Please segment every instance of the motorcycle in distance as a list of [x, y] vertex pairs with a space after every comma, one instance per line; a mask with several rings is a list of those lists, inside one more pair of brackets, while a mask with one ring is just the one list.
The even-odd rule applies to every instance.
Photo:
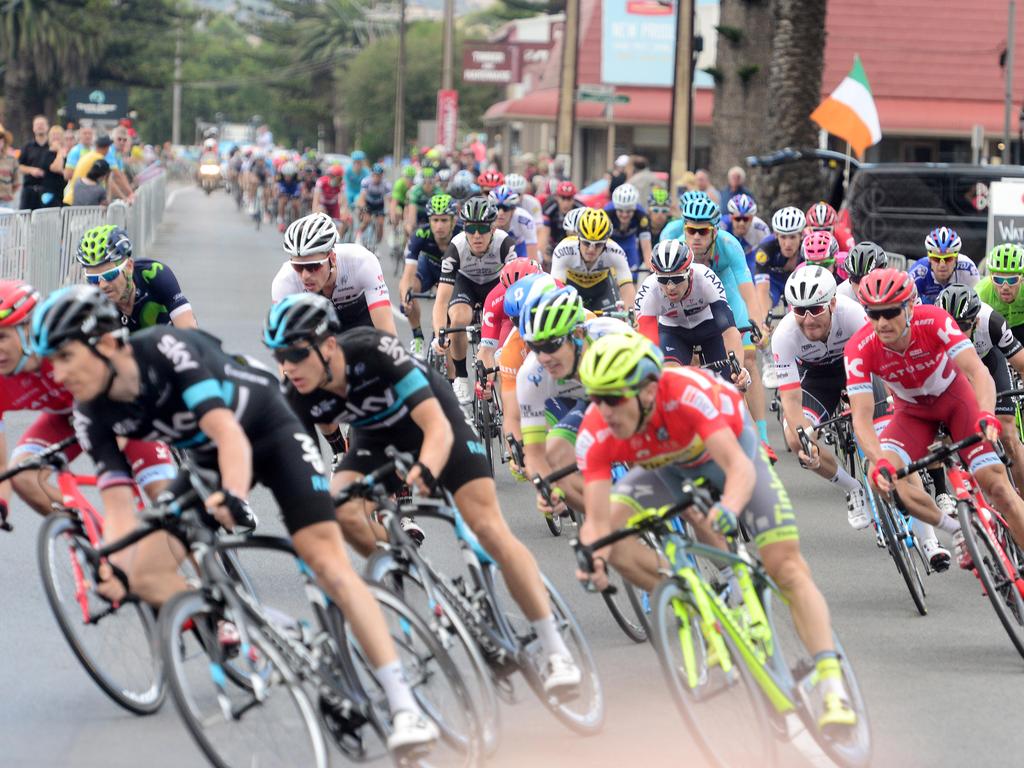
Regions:
[[199, 167], [199, 183], [204, 192], [208, 195], [213, 191], [222, 185], [222, 173], [221, 168], [215, 157], [203, 157]]

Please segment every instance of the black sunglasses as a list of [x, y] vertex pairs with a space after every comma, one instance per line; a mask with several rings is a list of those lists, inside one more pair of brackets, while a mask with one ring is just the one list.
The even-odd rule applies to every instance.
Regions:
[[687, 273], [686, 275], [657, 275], [657, 282], [663, 285], [678, 285], [689, 281], [690, 277]]
[[563, 337], [539, 342], [527, 341], [526, 346], [532, 351], [536, 353], [552, 354], [558, 351], [563, 345], [568, 337]]
[[312, 351], [312, 347], [307, 346], [305, 347], [290, 347], [272, 350], [272, 354], [275, 360], [280, 364], [286, 363], [297, 364], [308, 358]]
[[591, 403], [598, 404], [603, 404], [611, 406], [616, 406], [620, 405], [629, 399], [629, 396], [620, 394], [591, 394], [589, 397]]
[[866, 308], [865, 311], [869, 318], [874, 320], [883, 319], [893, 319], [900, 315], [903, 311], [903, 306], [898, 306], [885, 309], [880, 309]]

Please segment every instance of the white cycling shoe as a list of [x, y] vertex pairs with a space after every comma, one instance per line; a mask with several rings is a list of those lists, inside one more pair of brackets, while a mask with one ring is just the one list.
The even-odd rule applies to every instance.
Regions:
[[564, 693], [580, 684], [582, 677], [580, 670], [571, 657], [560, 654], [553, 654], [548, 657], [547, 663], [542, 674], [545, 693], [549, 694], [558, 693]]
[[929, 562], [931, 568], [937, 572], [944, 572], [950, 567], [951, 556], [949, 550], [941, 546], [935, 538], [932, 538], [921, 541], [922, 552]]
[[435, 724], [420, 713], [407, 710], [403, 710], [396, 713], [392, 720], [392, 730], [387, 739], [387, 747], [390, 752], [426, 749], [439, 739], [439, 731]]
[[848, 521], [851, 527], [856, 530], [860, 530], [866, 528], [870, 525], [869, 507], [869, 503], [866, 491], [861, 487], [847, 493], [848, 517]]
[[468, 378], [464, 377], [457, 377], [453, 383], [453, 389], [460, 405], [467, 405], [472, 402], [473, 391], [469, 383]]
[[956, 508], [956, 500], [949, 493], [940, 493], [936, 495], [935, 500], [937, 506], [941, 512], [951, 517], [955, 516]]

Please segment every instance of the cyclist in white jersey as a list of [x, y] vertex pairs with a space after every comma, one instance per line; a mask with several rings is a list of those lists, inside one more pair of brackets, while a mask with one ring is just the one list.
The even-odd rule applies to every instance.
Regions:
[[597, 209], [586, 209], [580, 214], [577, 224], [577, 238], [564, 238], [555, 248], [552, 254], [551, 267], [552, 276], [576, 288], [584, 302], [586, 308], [592, 311], [611, 309], [620, 297], [626, 307], [632, 306], [635, 299], [635, 290], [626, 254], [611, 238], [612, 227], [610, 219], [605, 211]]
[[864, 241], [853, 246], [849, 252], [843, 266], [849, 277], [837, 286], [837, 295], [846, 297], [859, 302], [857, 295], [860, 280], [869, 272], [874, 269], [880, 269], [888, 267], [888, 256], [884, 249], [872, 241]]
[[507, 185], [499, 185], [488, 194], [488, 199], [494, 204], [498, 211], [496, 225], [498, 229], [506, 232], [514, 238], [516, 255], [537, 261], [537, 234], [535, 221], [526, 210], [519, 206], [521, 199], [518, 193], [513, 192]]
[[505, 183], [507, 187], [520, 196], [519, 206], [526, 210], [534, 221], [536, 226], [539, 227], [543, 225], [543, 217], [542, 206], [539, 200], [533, 195], [527, 193], [528, 183], [525, 177], [519, 174], [511, 173], [506, 176]]
[[297, 220], [289, 226], [284, 235], [284, 251], [289, 257], [275, 276], [271, 287], [272, 301], [276, 303], [286, 296], [305, 291], [319, 293], [331, 299], [337, 311], [344, 330], [358, 326], [370, 326], [391, 334], [397, 334], [388, 290], [379, 261], [373, 253], [357, 244], [337, 244], [338, 234], [333, 221], [327, 214], [317, 212]]
[[452, 239], [442, 261], [432, 318], [435, 336], [432, 342], [436, 351], [442, 353], [448, 346], [455, 373], [454, 389], [461, 404], [468, 404], [472, 398], [472, 390], [469, 385], [467, 364], [468, 344], [465, 333], [448, 335], [442, 348], [436, 329], [452, 326], [461, 327], [472, 323], [474, 306], [483, 306], [489, 292], [498, 282], [501, 269], [507, 261], [516, 258], [513, 239], [504, 231], [496, 229], [497, 209], [486, 197], [476, 196], [465, 201], [459, 211], [464, 230]]

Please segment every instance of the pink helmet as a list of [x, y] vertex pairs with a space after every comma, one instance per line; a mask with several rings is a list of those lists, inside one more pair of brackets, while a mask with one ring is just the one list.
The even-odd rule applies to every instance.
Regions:
[[801, 244], [801, 253], [806, 263], [822, 266], [831, 266], [834, 262], [839, 250], [838, 243], [832, 233], [824, 230], [810, 232], [805, 236]]

